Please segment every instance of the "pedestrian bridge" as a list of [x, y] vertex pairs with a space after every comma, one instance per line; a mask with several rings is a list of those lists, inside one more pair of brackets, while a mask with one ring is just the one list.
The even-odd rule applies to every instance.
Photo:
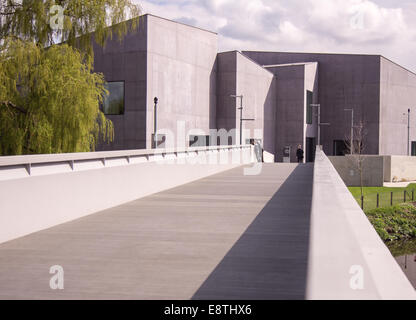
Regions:
[[[350, 194], [324, 153], [318, 149], [315, 164], [257, 164], [251, 146], [227, 146], [176, 150], [149, 150], [60, 155], [8, 157], [0, 158], [0, 293], [0, 299], [416, 299], [415, 291]], [[64, 288], [55, 290], [50, 288], [51, 266], [61, 266], [63, 270]]]

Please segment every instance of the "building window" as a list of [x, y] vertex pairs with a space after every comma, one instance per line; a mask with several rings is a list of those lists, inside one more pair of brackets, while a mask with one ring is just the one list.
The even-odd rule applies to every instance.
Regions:
[[412, 141], [411, 144], [411, 154], [412, 156], [416, 156], [416, 141]]
[[348, 147], [345, 141], [343, 140], [334, 140], [333, 143], [333, 155], [336, 156], [343, 156], [348, 153]]
[[103, 104], [103, 111], [105, 115], [119, 115], [124, 114], [124, 102], [125, 104], [124, 97], [125, 85], [124, 81], [120, 82], [110, 82], [106, 83], [105, 87], [109, 93], [107, 97], [105, 97]]
[[312, 110], [313, 96], [313, 92], [309, 91], [307, 91], [307, 95], [306, 110], [306, 122], [307, 124], [311, 124], [313, 123], [312, 118]]
[[210, 136], [198, 135], [190, 135], [189, 138], [189, 146], [192, 147], [201, 147], [210, 146]]

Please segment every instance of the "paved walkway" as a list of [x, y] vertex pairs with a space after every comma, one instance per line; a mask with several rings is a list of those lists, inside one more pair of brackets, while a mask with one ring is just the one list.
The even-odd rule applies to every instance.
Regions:
[[[259, 176], [243, 176], [243, 168], [238, 168], [92, 215], [0, 245], [0, 299], [215, 299], [301, 299], [305, 297], [306, 273], [309, 243], [309, 226], [312, 186], [312, 165], [276, 164], [265, 164]], [[49, 268], [57, 264], [64, 268], [64, 290], [51, 290], [49, 286]]]
[[397, 187], [404, 188], [408, 187], [409, 184], [413, 184], [416, 183], [416, 181], [409, 181], [407, 182], [384, 182], [383, 186], [386, 187]]

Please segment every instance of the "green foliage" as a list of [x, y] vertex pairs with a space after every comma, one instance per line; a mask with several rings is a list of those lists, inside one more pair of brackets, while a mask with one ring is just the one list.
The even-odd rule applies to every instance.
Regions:
[[83, 58], [83, 54], [65, 44], [52, 46], [46, 51], [33, 43], [6, 39], [0, 53], [0, 154], [7, 155], [43, 153], [58, 153], [92, 151], [99, 140], [111, 140], [113, 135], [112, 123], [105, 118], [99, 107], [106, 92], [104, 88], [104, 80], [102, 74], [91, 73], [92, 65]]
[[402, 204], [391, 207], [375, 209], [365, 212], [368, 218], [380, 236], [385, 241], [401, 240], [405, 239], [416, 238], [416, 206], [409, 204]]
[[[99, 45], [104, 46], [106, 40], [115, 34], [120, 39], [129, 31], [137, 29], [140, 12], [140, 7], [131, 0], [25, 0], [0, 0], [0, 14], [3, 18], [3, 23], [0, 27], [0, 39], [13, 36], [23, 40], [33, 41], [42, 46], [50, 46], [58, 39], [72, 46], [76, 45], [91, 55], [92, 51], [91, 39], [93, 32], [95, 40]], [[55, 30], [49, 22], [56, 22], [58, 12], [53, 6], [58, 5], [63, 8], [63, 29]]]
[[414, 254], [416, 253], [416, 238], [411, 240], [396, 241], [388, 242], [387, 245], [393, 256], [398, 256]]
[[[111, 141], [113, 137], [112, 123], [98, 110], [104, 95], [108, 93], [104, 88], [104, 76], [92, 72], [93, 61], [92, 38], [103, 47], [107, 39], [112, 38], [114, 34], [120, 39], [128, 32], [137, 29], [140, 12], [140, 7], [131, 0], [0, 0], [0, 155], [9, 155], [35, 153], [50, 153], [92, 151], [100, 140]], [[62, 7], [62, 29], [56, 28], [53, 23], [60, 23], [56, 4]]]

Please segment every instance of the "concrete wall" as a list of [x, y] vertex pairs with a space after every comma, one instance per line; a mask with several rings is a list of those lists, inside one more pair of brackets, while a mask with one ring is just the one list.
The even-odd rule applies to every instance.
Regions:
[[384, 156], [384, 170], [385, 174], [384, 181], [387, 182], [414, 181], [416, 181], [416, 157], [400, 156]]
[[[218, 53], [217, 66], [217, 100], [216, 125], [219, 130], [224, 129], [227, 131], [238, 129], [240, 128], [237, 122], [237, 106], [241, 102], [237, 100], [239, 99], [231, 98], [230, 95], [236, 95], [237, 91], [237, 54], [235, 51]], [[234, 141], [236, 145], [238, 142], [235, 130], [231, 137]]]
[[[389, 251], [380, 238], [326, 156], [321, 150], [317, 150], [314, 172], [309, 258], [308, 267], [307, 299], [352, 299], [356, 300], [367, 299], [416, 299], [416, 292]], [[354, 285], [360, 285], [360, 277], [362, 281], [362, 287], [355, 287]]]
[[[365, 155], [363, 163], [363, 185], [370, 187], [378, 187], [383, 186], [383, 182], [416, 181], [416, 157], [400, 156], [371, 156]], [[356, 156], [332, 156], [328, 157], [339, 174], [347, 186], [360, 186], [360, 182], [359, 173], [357, 165]]]
[[411, 108], [411, 120], [410, 141], [416, 141], [415, 119], [416, 107], [416, 74], [411, 72], [381, 56], [381, 97], [380, 101], [381, 105], [380, 120], [380, 154], [385, 155], [407, 155], [408, 128], [408, 109]]
[[[360, 174], [358, 164], [358, 160], [357, 156], [351, 156], [332, 156], [328, 157], [334, 167], [344, 182], [348, 187], [356, 187], [360, 186]], [[384, 177], [384, 156], [363, 156], [363, 163], [362, 161], [363, 169], [362, 171], [363, 175], [363, 186], [370, 187], [382, 187], [385, 180]]]
[[[169, 129], [175, 137], [174, 142], [179, 142], [183, 146], [188, 145], [189, 134], [208, 135], [211, 128], [216, 128], [216, 71], [217, 35], [211, 32], [150, 15], [143, 15], [141, 19], [138, 31], [127, 35], [121, 42], [116, 39], [109, 41], [104, 49], [94, 44], [95, 62], [95, 72], [102, 72], [105, 76], [106, 81], [125, 81], [125, 115], [109, 115], [108, 118], [113, 121], [115, 129], [115, 138], [113, 143], [100, 145], [97, 150], [143, 149], [151, 147], [152, 134], [154, 130], [154, 97], [158, 97], [158, 129]], [[177, 121], [183, 121], [183, 131], [179, 138]], [[201, 129], [192, 134], [191, 129]]]
[[147, 150], [115, 152], [102, 152], [82, 154], [52, 155], [9, 157], [0, 157], [0, 243], [66, 222], [161, 191], [239, 166], [243, 163], [249, 163], [253, 160], [252, 147], [248, 146], [244, 147], [227, 146], [227, 147], [198, 148], [171, 150]]
[[333, 155], [333, 140], [343, 140], [349, 136], [351, 119], [350, 113], [343, 110], [347, 108], [355, 108], [355, 123], [362, 119], [367, 129], [365, 154], [378, 154], [379, 150], [380, 86], [380, 56], [362, 55], [322, 54], [244, 51], [243, 53], [262, 65], [269, 65], [308, 62], [319, 62], [319, 102], [322, 108], [322, 122], [330, 122], [331, 126], [323, 128], [321, 133], [324, 150], [327, 154]]
[[217, 127], [219, 130], [224, 129], [228, 131], [235, 129], [235, 143], [239, 143], [240, 131], [240, 98], [236, 99], [229, 96], [232, 95], [243, 95], [243, 118], [248, 119], [255, 119], [255, 121], [243, 121], [243, 144], [249, 138], [261, 139], [266, 155], [267, 161], [274, 161], [275, 151], [275, 139], [276, 99], [276, 83], [273, 74], [260, 66], [237, 51], [218, 53], [217, 86], [218, 86], [217, 97]]
[[179, 137], [178, 143], [189, 144], [189, 130], [199, 129], [203, 132], [194, 132], [194, 134], [208, 135], [211, 128], [216, 128], [216, 74], [217, 34], [150, 15], [147, 15], [148, 32], [147, 54], [147, 112], [146, 121], [148, 129], [146, 134], [147, 148], [151, 148], [151, 135], [153, 131], [153, 124], [154, 96], [159, 98], [157, 119], [158, 123], [158, 129], [169, 129], [178, 137], [177, 121], [183, 121], [185, 130], [185, 137]]
[[[305, 118], [306, 120], [307, 96], [307, 91], [313, 92], [312, 104], [316, 104], [319, 103], [319, 87], [318, 83], [319, 79], [319, 64], [314, 62], [315, 63], [309, 63], [305, 64], [305, 99], [304, 97], [305, 103]], [[305, 120], [304, 133], [305, 139], [304, 143], [306, 143], [306, 138], [308, 137], [317, 139], [317, 109], [314, 107], [312, 110], [313, 115], [312, 116], [312, 124], [307, 124]]]
[[296, 151], [299, 144], [304, 145], [305, 135], [304, 137], [305, 125], [305, 65], [289, 65], [285, 66], [268, 68], [276, 75], [277, 97], [277, 109], [275, 133], [276, 145], [276, 162], [283, 162], [283, 151], [285, 146], [291, 146], [291, 162], [296, 162]]
[[[253, 138], [262, 140], [263, 148], [272, 157], [268, 160], [274, 160], [275, 150], [275, 139], [276, 99], [276, 84], [273, 73], [263, 68], [237, 51], [236, 53], [237, 59], [237, 71], [236, 76], [237, 80], [236, 91], [236, 95], [243, 95], [243, 118], [248, 119], [256, 119], [253, 121], [243, 121], [243, 143], [248, 139]], [[237, 139], [239, 139], [239, 110], [237, 110]], [[241, 101], [236, 101], [238, 108]]]
[[114, 40], [109, 40], [104, 48], [101, 47], [94, 43], [94, 71], [103, 73], [106, 81], [125, 81], [125, 113], [122, 115], [108, 115], [107, 117], [114, 123], [115, 133], [114, 141], [110, 144], [101, 144], [96, 151], [105, 150], [140, 149], [146, 148], [145, 138], [146, 136], [146, 97], [147, 75], [147, 41], [148, 25], [147, 16], [142, 16], [138, 30], [134, 33], [126, 35], [121, 42], [114, 37]]

